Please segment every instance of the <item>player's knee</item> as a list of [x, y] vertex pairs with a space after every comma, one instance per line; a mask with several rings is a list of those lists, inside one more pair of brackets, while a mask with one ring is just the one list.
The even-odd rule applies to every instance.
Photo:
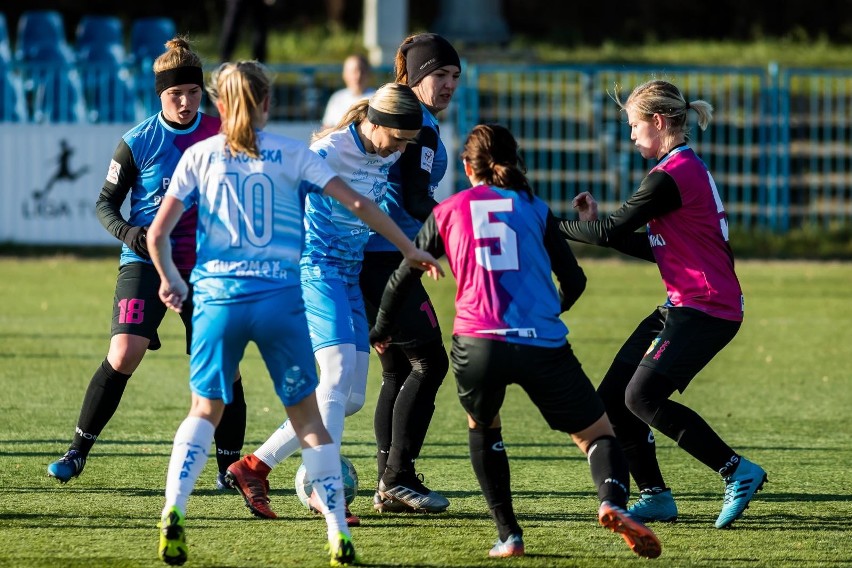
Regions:
[[625, 404], [630, 411], [646, 423], [650, 423], [658, 407], [649, 397], [641, 382], [637, 381], [629, 383], [624, 394], [624, 400]]

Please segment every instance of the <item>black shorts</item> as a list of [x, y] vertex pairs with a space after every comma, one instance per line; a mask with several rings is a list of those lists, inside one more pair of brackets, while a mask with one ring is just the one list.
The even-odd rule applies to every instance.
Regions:
[[[434, 308], [422, 283], [419, 279], [408, 294], [399, 313], [396, 324], [391, 333], [393, 339], [391, 344], [401, 347], [414, 347], [435, 341], [441, 341], [441, 331]], [[364, 298], [368, 322], [371, 327], [375, 325], [378, 310], [385, 287], [390, 277], [400, 265], [404, 257], [400, 252], [367, 252], [364, 256], [360, 278], [360, 287]]]
[[741, 326], [741, 322], [721, 319], [692, 308], [669, 308], [660, 306], [640, 323], [618, 352], [615, 359], [632, 365], [643, 366], [667, 377], [681, 394], [698, 372], [705, 367], [714, 356], [732, 340]]
[[[111, 335], [126, 334], [144, 337], [150, 339], [149, 350], [158, 350], [161, 345], [157, 330], [168, 308], [159, 298], [160, 277], [153, 265], [139, 262], [135, 262], [120, 266], [115, 291]], [[180, 314], [186, 330], [186, 353], [190, 352], [192, 328], [192, 286]]]
[[523, 388], [552, 429], [570, 433], [581, 432], [603, 416], [604, 406], [568, 343], [558, 348], [537, 347], [487, 339], [453, 335], [451, 356], [460, 402], [468, 414], [480, 425], [488, 427], [497, 415], [502, 405], [508, 384], [516, 383]]

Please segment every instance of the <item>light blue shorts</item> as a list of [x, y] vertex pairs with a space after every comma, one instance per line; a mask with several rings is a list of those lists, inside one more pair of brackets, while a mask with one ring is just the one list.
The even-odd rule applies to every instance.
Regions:
[[198, 302], [194, 305], [193, 320], [193, 332], [190, 360], [190, 388], [196, 395], [210, 399], [222, 399], [226, 404], [231, 402], [233, 378], [249, 341], [255, 342], [271, 376], [275, 390], [284, 405], [289, 406], [296, 404], [314, 391], [318, 383], [300, 287], [292, 286], [261, 295], [256, 299], [234, 303], [210, 303]]
[[302, 290], [305, 304], [311, 343], [314, 351], [330, 346], [344, 344], [354, 344], [357, 351], [369, 352], [369, 331], [363, 298], [358, 282], [348, 283], [337, 278], [327, 280], [307, 280], [302, 282]]

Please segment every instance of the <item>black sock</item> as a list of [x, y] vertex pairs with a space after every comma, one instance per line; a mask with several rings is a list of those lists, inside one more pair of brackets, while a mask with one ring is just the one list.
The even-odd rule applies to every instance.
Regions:
[[392, 346], [379, 356], [382, 367], [382, 382], [376, 404], [374, 416], [374, 431], [377, 447], [377, 479], [381, 478], [387, 464], [388, 454], [392, 442], [393, 430], [393, 416], [396, 399], [403, 382], [411, 370], [411, 365], [404, 353], [399, 347]]
[[609, 436], [602, 436], [591, 443], [587, 454], [592, 480], [597, 489], [598, 497], [601, 502], [608, 501], [622, 508], [626, 507], [628, 495], [629, 475], [627, 461], [621, 448], [615, 437]]
[[114, 370], [105, 358], [94, 374], [86, 391], [70, 448], [78, 450], [83, 456], [87, 456], [98, 437], [117, 409], [130, 376]]
[[377, 447], [377, 466], [378, 478], [380, 478], [385, 469], [388, 459], [388, 454], [392, 440], [393, 409], [401, 384], [401, 378], [396, 373], [382, 372], [382, 383], [377, 400], [374, 417], [374, 431]]
[[231, 464], [239, 460], [245, 437], [246, 419], [246, 406], [242, 381], [240, 378], [233, 385], [233, 399], [225, 408], [222, 418], [214, 434], [216, 449], [217, 466], [220, 473], [224, 473]]
[[504, 541], [512, 534], [522, 535], [522, 531], [513, 510], [510, 477], [510, 471], [508, 457], [504, 448], [502, 439], [501, 428], [475, 428], [469, 430], [469, 452], [472, 466], [494, 521], [498, 530], [499, 538]]
[[[640, 492], [653, 488], [664, 487], [665, 483], [656, 456], [656, 448], [655, 439], [651, 430], [645, 423], [637, 420], [632, 432], [623, 426], [619, 427], [616, 431], [617, 437], [621, 444], [624, 454], [628, 460], [630, 473], [635, 481]], [[629, 435], [623, 435], [622, 432], [630, 432]]]

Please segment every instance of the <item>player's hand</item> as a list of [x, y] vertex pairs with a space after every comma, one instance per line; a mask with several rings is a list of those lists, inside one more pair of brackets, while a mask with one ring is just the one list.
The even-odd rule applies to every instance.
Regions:
[[577, 210], [581, 221], [593, 221], [598, 219], [598, 204], [589, 192], [582, 192], [575, 197], [572, 201], [573, 207]]
[[141, 258], [146, 260], [150, 259], [150, 256], [147, 245], [147, 227], [143, 226], [134, 226], [129, 229], [125, 235], [124, 241], [131, 250]]
[[416, 247], [413, 252], [406, 256], [405, 259], [408, 265], [419, 270], [426, 271], [431, 279], [438, 280], [445, 275], [444, 271], [437, 260], [429, 253]]
[[370, 344], [374, 347], [379, 354], [383, 354], [389, 346], [392, 339], [390, 336], [385, 336], [377, 331], [374, 326], [369, 333], [369, 340]]
[[161, 300], [168, 308], [180, 313], [182, 310], [182, 306], [188, 294], [188, 285], [182, 279], [178, 279], [170, 282], [165, 281], [161, 281], [159, 292], [159, 296]]

